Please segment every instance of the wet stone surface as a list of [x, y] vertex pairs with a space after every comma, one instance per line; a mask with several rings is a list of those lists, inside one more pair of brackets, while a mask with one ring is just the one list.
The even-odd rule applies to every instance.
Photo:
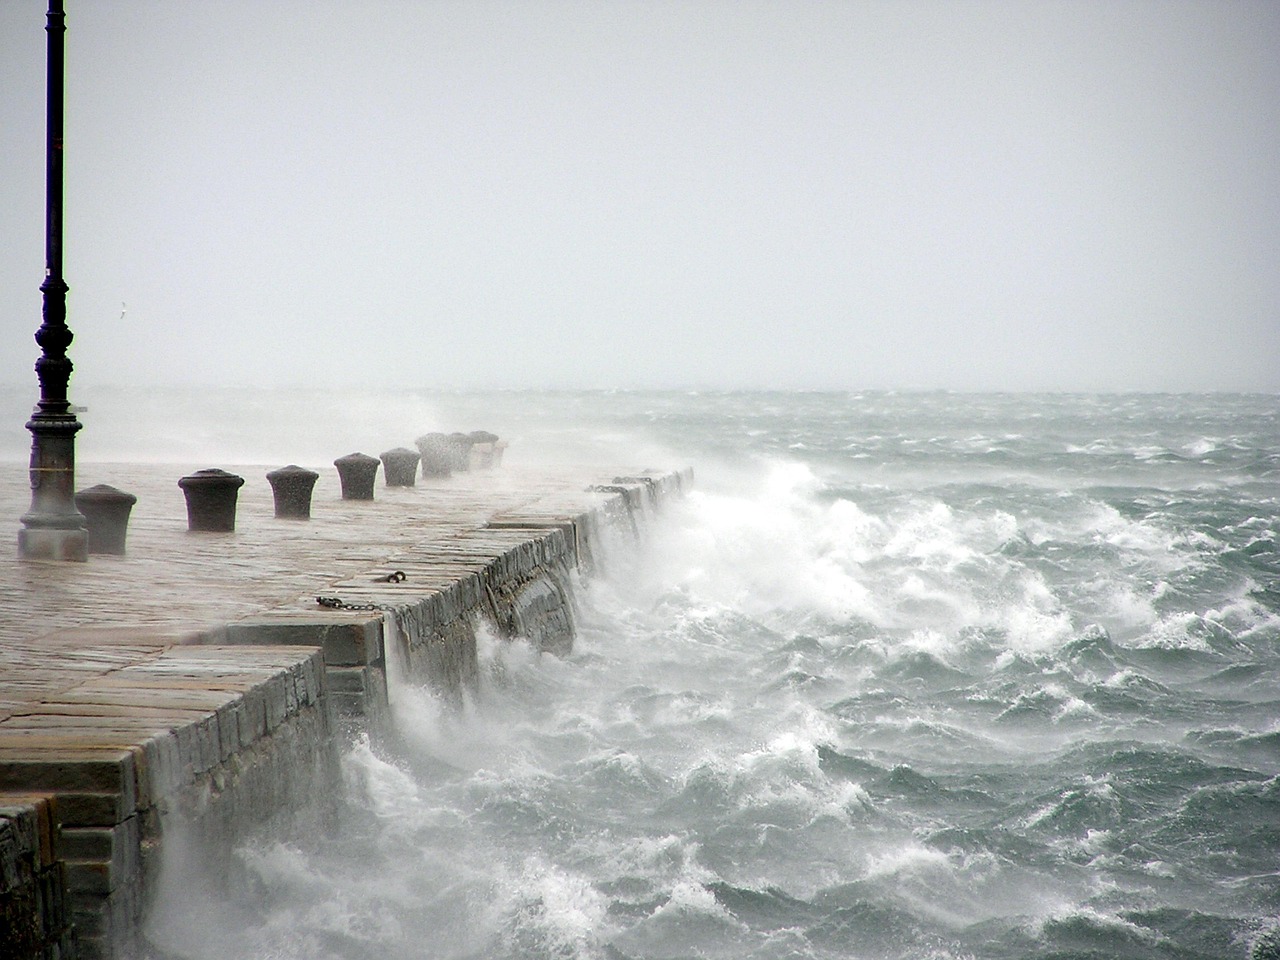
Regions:
[[[336, 470], [322, 468], [313, 493], [310, 524], [299, 524], [276, 518], [271, 488], [260, 465], [230, 465], [226, 469], [249, 479], [240, 490], [234, 533], [189, 533], [184, 498], [175, 481], [192, 471], [190, 465], [80, 464], [78, 483], [108, 483], [136, 494], [126, 556], [94, 556], [86, 565], [18, 561], [15, 550], [0, 559], [0, 721], [24, 705], [98, 675], [154, 657], [174, 643], [265, 612], [314, 614], [317, 596], [333, 592], [333, 584], [369, 579], [370, 571], [395, 569], [419, 557], [433, 558], [447, 580], [455, 575], [434, 543], [455, 543], [499, 515], [528, 514], [528, 523], [590, 509], [602, 498], [585, 490], [597, 477], [540, 471], [504, 471], [425, 481], [414, 487], [383, 487], [376, 501], [343, 501]], [[14, 537], [30, 499], [25, 464], [0, 464], [0, 515], [10, 517]], [[412, 592], [413, 580], [403, 584], [376, 584], [380, 595]]]
[[[181, 822], [209, 850], [229, 850], [247, 835], [315, 830], [299, 820], [324, 816], [313, 800], [338, 778], [335, 723], [372, 722], [387, 698], [388, 629], [410, 674], [461, 686], [474, 671], [474, 621], [484, 610], [506, 634], [518, 631], [549, 651], [573, 642], [567, 588], [570, 567], [584, 567], [598, 522], [617, 512], [626, 497], [578, 474], [503, 471], [384, 489], [377, 501], [343, 500], [336, 468], [323, 470], [316, 480], [309, 524], [279, 514], [279, 501], [260, 466], [233, 466], [241, 487], [234, 532], [189, 531], [183, 494], [176, 483], [191, 467], [88, 464], [80, 467], [81, 482], [125, 485], [135, 496], [127, 555], [96, 555], [86, 564], [0, 560], [0, 797], [20, 812], [0, 825], [14, 826], [29, 808], [56, 810], [59, 850], [43, 850], [45, 867], [17, 870], [32, 858], [15, 844], [0, 866], [17, 925], [31, 932], [30, 945], [4, 945], [19, 960], [44, 955], [74, 932], [80, 958], [125, 956], [160, 881], [156, 857], [167, 823]], [[0, 508], [15, 532], [30, 499], [24, 466], [0, 464]], [[317, 597], [342, 598], [327, 607]]]

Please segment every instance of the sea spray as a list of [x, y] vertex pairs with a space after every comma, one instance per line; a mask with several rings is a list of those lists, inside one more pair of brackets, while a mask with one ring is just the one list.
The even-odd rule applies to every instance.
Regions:
[[308, 845], [254, 847], [241, 852], [243, 898], [201, 905], [235, 932], [221, 942], [166, 943], [173, 955], [192, 958], [731, 957], [1029, 958], [1058, 956], [1260, 958], [1277, 943], [1280, 734], [1276, 727], [1280, 586], [1276, 481], [1280, 476], [1280, 412], [1272, 397], [966, 397], [950, 395], [621, 395], [538, 398], [537, 412], [508, 410], [536, 438], [539, 418], [575, 411], [575, 427], [550, 435], [637, 434], [645, 447], [678, 450], [699, 466], [698, 490], [579, 586], [579, 641], [564, 660], [482, 633], [479, 686], [461, 701], [408, 685], [394, 691], [394, 736], [356, 743], [346, 756], [346, 817], [338, 834]]

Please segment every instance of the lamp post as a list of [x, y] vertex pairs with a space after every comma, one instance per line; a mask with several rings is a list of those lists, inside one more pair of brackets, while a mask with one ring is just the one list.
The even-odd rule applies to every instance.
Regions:
[[50, 0], [46, 28], [48, 39], [46, 176], [46, 267], [43, 285], [43, 322], [34, 336], [43, 351], [35, 366], [41, 389], [40, 399], [27, 426], [33, 435], [30, 471], [33, 504], [23, 518], [19, 538], [19, 554], [24, 559], [87, 561], [88, 541], [86, 522], [74, 504], [74, 440], [81, 427], [66, 396], [73, 365], [65, 352], [74, 337], [66, 324], [66, 296], [68, 288], [62, 277], [64, 44], [65, 20], [62, 0]]

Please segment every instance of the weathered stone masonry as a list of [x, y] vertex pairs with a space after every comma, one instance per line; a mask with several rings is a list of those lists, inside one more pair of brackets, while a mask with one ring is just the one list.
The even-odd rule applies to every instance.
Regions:
[[325, 821], [331, 812], [315, 798], [334, 796], [344, 732], [378, 725], [389, 705], [388, 674], [455, 693], [477, 682], [477, 632], [484, 623], [500, 637], [524, 637], [540, 649], [561, 654], [571, 649], [574, 634], [573, 577], [599, 566], [608, 537], [635, 535], [647, 513], [691, 483], [688, 472], [614, 478], [568, 500], [562, 495], [493, 516], [482, 526], [427, 540], [361, 575], [332, 582], [325, 591], [351, 605], [376, 604], [377, 610], [323, 609], [310, 597], [219, 627], [193, 633], [147, 660], [101, 674], [6, 719], [0, 727], [0, 845], [0, 957], [18, 960], [87, 960], [125, 956], [137, 944], [146, 905], [157, 893], [165, 840], [177, 834], [216, 859], [256, 836], [286, 837]]
[[[69, 910], [64, 916], [74, 925], [76, 957], [88, 960], [132, 949], [143, 908], [158, 877], [153, 856], [164, 835], [164, 822], [190, 822], [213, 850], [228, 849], [227, 842], [266, 831], [292, 829], [296, 812], [314, 808], [306, 786], [337, 777], [322, 657], [315, 649], [266, 647], [249, 651], [176, 646], [147, 663], [132, 665], [93, 679], [5, 722], [5, 745], [0, 748], [0, 789], [42, 793], [52, 824], [49, 843], [54, 878], [60, 871]], [[65, 933], [56, 908], [37, 921], [46, 928], [46, 940], [32, 957], [67, 957]], [[42, 897], [56, 906], [61, 902], [56, 891]], [[3, 955], [24, 958], [15, 946]]]
[[[636, 536], [651, 511], [692, 484], [692, 473], [685, 471], [615, 479], [584, 491], [579, 504], [538, 504], [494, 516], [482, 528], [430, 541], [366, 574], [334, 583], [330, 591], [349, 605], [377, 605], [382, 612], [316, 609], [301, 613], [294, 608], [249, 619], [200, 638], [203, 642], [314, 645], [323, 647], [332, 700], [342, 721], [364, 723], [380, 718], [388, 703], [388, 657], [394, 657], [399, 676], [447, 691], [460, 691], [477, 680], [476, 630], [483, 619], [501, 638], [523, 637], [541, 650], [563, 654], [571, 650], [574, 634], [573, 573], [590, 574], [601, 561], [607, 538]], [[404, 574], [404, 580], [388, 581], [388, 574]]]

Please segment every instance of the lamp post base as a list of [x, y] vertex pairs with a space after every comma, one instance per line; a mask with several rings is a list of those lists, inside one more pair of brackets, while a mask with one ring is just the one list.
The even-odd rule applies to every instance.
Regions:
[[74, 502], [75, 471], [74, 462], [74, 436], [82, 427], [72, 413], [52, 413], [38, 410], [27, 425], [33, 437], [30, 471], [32, 494], [31, 509], [21, 518], [22, 526], [19, 532], [19, 556], [24, 559], [86, 562], [88, 558], [88, 536], [86, 519], [77, 509]]
[[76, 528], [36, 527], [28, 526], [19, 530], [19, 555], [22, 559], [33, 560], [88, 562], [88, 533], [85, 527]]

